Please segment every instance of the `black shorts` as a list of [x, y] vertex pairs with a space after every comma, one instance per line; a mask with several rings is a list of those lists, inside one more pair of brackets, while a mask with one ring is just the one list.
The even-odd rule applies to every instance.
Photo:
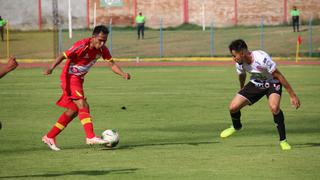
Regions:
[[259, 83], [255, 84], [251, 82], [250, 82], [246, 84], [243, 89], [242, 89], [237, 93], [244, 97], [248, 100], [250, 105], [254, 104], [256, 102], [262, 98], [265, 94], [267, 97], [267, 98], [273, 93], [277, 93], [280, 97], [282, 93], [282, 86], [280, 82], [278, 83]]

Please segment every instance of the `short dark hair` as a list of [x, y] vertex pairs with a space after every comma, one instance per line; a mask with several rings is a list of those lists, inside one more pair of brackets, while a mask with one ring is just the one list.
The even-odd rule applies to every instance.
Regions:
[[229, 46], [229, 49], [231, 53], [233, 49], [235, 51], [238, 52], [239, 52], [243, 50], [248, 50], [247, 44], [246, 44], [244, 40], [240, 39], [239, 39], [232, 41]]
[[98, 25], [100, 26], [96, 26], [93, 31], [92, 35], [97, 35], [101, 33], [101, 32], [107, 35], [109, 34], [109, 31], [107, 27], [103, 25]]

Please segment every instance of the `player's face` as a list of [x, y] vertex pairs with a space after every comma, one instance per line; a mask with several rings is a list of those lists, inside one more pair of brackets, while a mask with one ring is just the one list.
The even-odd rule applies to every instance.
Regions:
[[239, 64], [242, 64], [244, 60], [244, 55], [243, 51], [237, 52], [233, 50], [232, 49], [231, 53], [233, 57], [233, 60]]
[[97, 35], [95, 36], [93, 36], [93, 44], [96, 49], [98, 49], [102, 48], [105, 44], [107, 40], [107, 35], [101, 32]]

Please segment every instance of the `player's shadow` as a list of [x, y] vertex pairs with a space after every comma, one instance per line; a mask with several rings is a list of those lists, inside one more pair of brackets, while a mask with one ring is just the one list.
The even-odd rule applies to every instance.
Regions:
[[41, 174], [29, 175], [11, 176], [0, 176], [0, 179], [9, 178], [15, 178], [13, 179], [20, 178], [37, 178], [57, 177], [71, 175], [77, 176], [76, 175], [96, 176], [111, 174], [126, 174], [133, 173], [137, 170], [139, 169], [135, 168], [131, 168], [129, 169], [123, 169], [105, 170], [89, 170], [77, 171], [73, 171], [62, 173], [51, 173]]
[[213, 142], [204, 141], [200, 142], [170, 142], [154, 143], [136, 144], [123, 145], [115, 148], [106, 148], [102, 150], [121, 150], [132, 149], [142, 147], [160, 146], [180, 145], [186, 145], [195, 146], [209, 144], [220, 143], [218, 142]]
[[303, 143], [301, 144], [293, 144], [294, 147], [302, 148], [307, 147], [320, 147], [320, 143]]
[[[309, 143], [295, 144], [293, 143], [291, 144], [293, 148], [299, 148], [314, 147], [320, 147], [320, 143]], [[252, 145], [254, 144], [249, 145], [251, 144], [248, 144], [244, 145], [238, 145], [234, 147], [268, 147], [273, 146], [275, 145], [267, 144], [260, 144], [256, 145], [258, 144]]]

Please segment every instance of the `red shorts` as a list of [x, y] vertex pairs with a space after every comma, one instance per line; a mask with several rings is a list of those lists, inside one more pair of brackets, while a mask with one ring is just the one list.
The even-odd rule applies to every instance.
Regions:
[[84, 93], [83, 90], [83, 84], [84, 80], [80, 77], [76, 76], [73, 76], [69, 78], [61, 78], [61, 86], [63, 93], [59, 100], [55, 103], [59, 106], [66, 108], [71, 109], [75, 111], [78, 111], [78, 109], [76, 105], [72, 100], [85, 99]]

